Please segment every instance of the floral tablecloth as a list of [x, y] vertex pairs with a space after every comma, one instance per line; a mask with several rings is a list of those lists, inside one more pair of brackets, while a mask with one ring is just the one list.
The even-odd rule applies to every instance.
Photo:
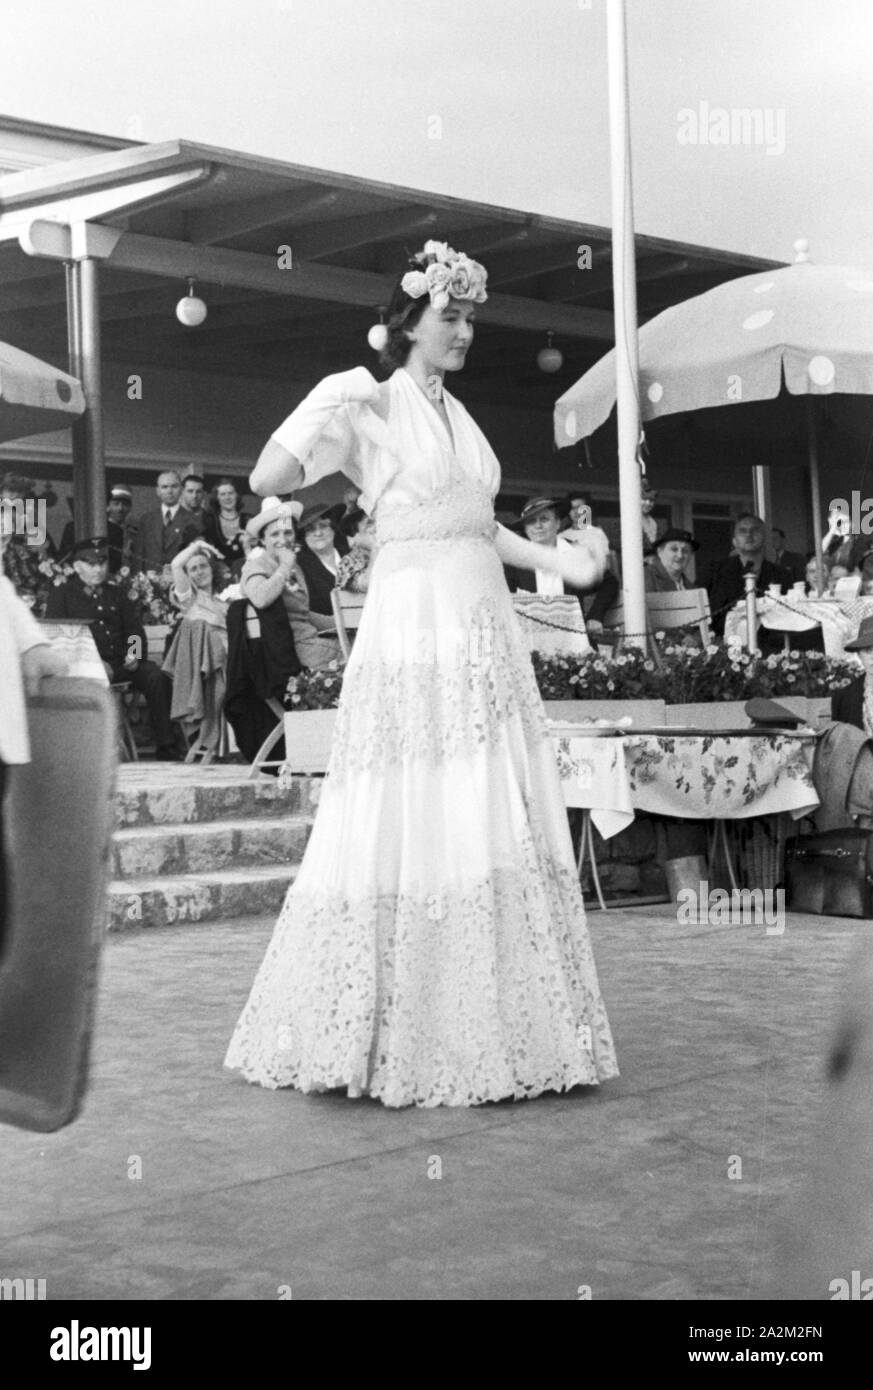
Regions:
[[[850, 659], [850, 654], [844, 653], [844, 644], [855, 636], [862, 618], [873, 614], [873, 597], [867, 596], [845, 599], [826, 597], [820, 599], [788, 593], [776, 600], [768, 596], [759, 597], [756, 602], [760, 625], [771, 630], [808, 631], [820, 624], [822, 628], [826, 656]], [[741, 600], [726, 616], [724, 636], [726, 642], [739, 641], [743, 646], [747, 646], [745, 600]]]
[[598, 737], [555, 728], [553, 738], [566, 805], [590, 809], [592, 821], [604, 838], [610, 838], [631, 823], [636, 811], [693, 819], [738, 819], [786, 812], [796, 819], [820, 805], [811, 774], [814, 742], [793, 736], [644, 734]]

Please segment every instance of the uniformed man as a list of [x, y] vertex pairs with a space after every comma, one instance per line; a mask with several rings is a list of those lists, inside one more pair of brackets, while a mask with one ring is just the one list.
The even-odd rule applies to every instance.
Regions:
[[[127, 487], [116, 485], [110, 489], [106, 508], [109, 564], [109, 574], [116, 574], [122, 567], [133, 568], [133, 552], [136, 536], [136, 527], [129, 519], [133, 496]], [[60, 544], [59, 555], [61, 560], [70, 559], [75, 541], [75, 524], [72, 520], [65, 525]]]
[[94, 641], [110, 681], [129, 683], [145, 696], [157, 746], [157, 759], [175, 761], [179, 758], [170, 717], [171, 687], [169, 679], [157, 665], [144, 657], [147, 647], [143, 626], [136, 606], [127, 596], [122, 585], [108, 582], [108, 543], [106, 537], [93, 537], [75, 542], [72, 554], [74, 574], [64, 583], [51, 587], [46, 608], [46, 619], [89, 619]]

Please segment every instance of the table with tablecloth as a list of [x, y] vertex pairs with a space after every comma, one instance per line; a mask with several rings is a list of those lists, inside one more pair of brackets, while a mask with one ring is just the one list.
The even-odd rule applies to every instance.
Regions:
[[593, 726], [554, 723], [550, 726], [566, 805], [586, 811], [587, 846], [593, 857], [592, 822], [605, 840], [629, 826], [637, 812], [720, 823], [757, 817], [789, 816], [797, 820], [820, 805], [811, 774], [815, 737], [790, 734], [685, 734], [671, 731], [606, 733]]
[[[861, 596], [853, 598], [838, 598], [829, 596], [817, 598], [789, 593], [776, 599], [768, 595], [757, 597], [756, 608], [760, 625], [769, 630], [792, 632], [810, 631], [821, 625], [826, 656], [849, 659], [849, 654], [844, 652], [845, 642], [854, 638], [863, 618], [873, 614], [873, 596]], [[741, 600], [726, 616], [724, 638], [727, 643], [736, 642], [747, 645], [747, 632], [745, 600]]]

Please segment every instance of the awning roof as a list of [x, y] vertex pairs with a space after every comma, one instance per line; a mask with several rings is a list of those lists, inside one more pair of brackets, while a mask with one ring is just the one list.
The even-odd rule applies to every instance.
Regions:
[[[373, 359], [364, 339], [408, 255], [430, 237], [447, 241], [486, 263], [490, 297], [478, 315], [480, 347], [465, 370], [465, 396], [498, 399], [510, 390], [514, 401], [549, 410], [556, 396], [613, 344], [610, 229], [467, 201], [183, 141], [110, 150], [0, 177], [0, 336], [42, 356], [63, 360], [66, 342], [63, 272], [59, 262], [27, 256], [18, 241], [30, 223], [88, 221], [113, 230], [114, 247], [103, 263], [101, 306], [104, 355], [181, 369], [282, 378], [302, 359], [310, 377]], [[638, 299], [640, 319], [733, 277], [781, 264], [734, 253], [637, 236]], [[173, 312], [190, 276], [210, 308], [206, 323], [194, 332], [180, 327]], [[536, 353], [551, 328], [566, 360], [561, 373], [547, 377], [536, 368]], [[280, 268], [281, 247], [291, 247], [291, 268]]]

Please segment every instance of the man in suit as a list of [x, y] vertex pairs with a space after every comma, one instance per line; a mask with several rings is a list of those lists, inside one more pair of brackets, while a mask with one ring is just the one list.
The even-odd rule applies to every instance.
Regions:
[[189, 513], [192, 518], [192, 525], [196, 526], [198, 535], [202, 535], [209, 514], [204, 504], [204, 481], [202, 477], [194, 473], [186, 475], [182, 480], [181, 508]]
[[[585, 612], [584, 599], [593, 594], [593, 600], [585, 617], [586, 628], [590, 638], [603, 631], [603, 616], [618, 600], [619, 588], [616, 576], [606, 569], [600, 584], [591, 590], [578, 590], [564, 582], [560, 576], [544, 571], [532, 571], [506, 566], [504, 571], [511, 592], [530, 592], [548, 595], [572, 593], [578, 597], [580, 605]], [[570, 512], [567, 504], [550, 497], [530, 498], [522, 511], [516, 529], [522, 529], [530, 542], [561, 547], [572, 547], [572, 531], [559, 534], [560, 521]]]
[[805, 557], [799, 553], [785, 549], [786, 537], [784, 531], [774, 527], [771, 531], [771, 542], [777, 566], [785, 571], [788, 576], [789, 586], [797, 582], [805, 581], [806, 563]]
[[137, 568], [160, 573], [169, 568], [173, 559], [199, 535], [196, 518], [180, 504], [182, 484], [179, 474], [173, 471], [167, 471], [158, 476], [156, 488], [159, 505], [144, 513], [138, 520], [133, 556]]
[[297, 562], [305, 577], [309, 593], [309, 611], [332, 617], [331, 592], [336, 585], [337, 566], [340, 558], [349, 552], [348, 539], [336, 528], [345, 508], [343, 503], [332, 507], [326, 504], [316, 504], [304, 510], [297, 524], [297, 532], [303, 541], [297, 556]]
[[[788, 583], [786, 573], [764, 557], [766, 529], [764, 521], [754, 514], [746, 513], [736, 518], [733, 534], [734, 553], [715, 568], [709, 591], [713, 631], [720, 638], [723, 634], [727, 609], [745, 596], [745, 573], [754, 573], [757, 595], [764, 595], [770, 585], [777, 585], [784, 593]], [[759, 630], [760, 649], [782, 650], [782, 641], [763, 628]]]
[[51, 586], [45, 613], [48, 619], [84, 619], [89, 621], [97, 650], [111, 682], [128, 682], [145, 696], [157, 746], [156, 757], [161, 760], [179, 760], [173, 728], [170, 718], [171, 688], [169, 680], [157, 665], [144, 657], [147, 644], [140, 616], [134, 604], [127, 596], [124, 585], [108, 581], [108, 546], [106, 537], [92, 537], [75, 542], [72, 559], [74, 574], [65, 583]]

